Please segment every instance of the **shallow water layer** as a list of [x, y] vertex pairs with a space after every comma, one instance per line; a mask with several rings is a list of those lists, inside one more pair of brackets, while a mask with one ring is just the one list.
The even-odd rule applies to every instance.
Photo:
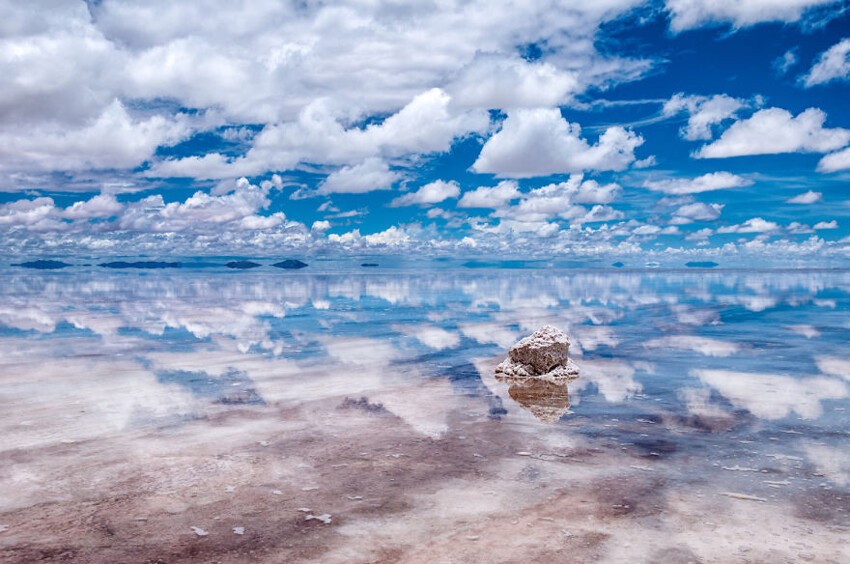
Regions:
[[[0, 270], [0, 560], [99, 562], [380, 562], [657, 561], [748, 562], [848, 561], [850, 524], [850, 270], [699, 271], [511, 270], [454, 268], [387, 271], [339, 268], [321, 272], [229, 272], [219, 269], [142, 272]], [[517, 386], [495, 380], [494, 369], [512, 343], [547, 322], [566, 330], [582, 377], [568, 386]]]

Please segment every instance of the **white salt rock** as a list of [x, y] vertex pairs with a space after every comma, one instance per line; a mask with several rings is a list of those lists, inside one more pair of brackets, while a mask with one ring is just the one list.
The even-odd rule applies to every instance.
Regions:
[[510, 358], [515, 362], [531, 366], [537, 374], [545, 373], [557, 366], [567, 362], [570, 342], [566, 334], [561, 330], [550, 325], [546, 325], [536, 331], [531, 335], [521, 340], [512, 346], [509, 351]]

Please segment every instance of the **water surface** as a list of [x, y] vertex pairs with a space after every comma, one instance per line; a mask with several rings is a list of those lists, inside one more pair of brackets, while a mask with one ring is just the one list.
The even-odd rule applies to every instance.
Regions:
[[[342, 263], [318, 270], [235, 272], [216, 267], [149, 272], [75, 268], [40, 273], [6, 267], [0, 273], [0, 561], [46, 560], [88, 562], [147, 561], [505, 562], [524, 561], [848, 561], [850, 524], [850, 346], [850, 270], [601, 270], [464, 268], [369, 270]], [[511, 344], [547, 322], [568, 332], [582, 377], [567, 388], [517, 388], [495, 380], [493, 370]]]

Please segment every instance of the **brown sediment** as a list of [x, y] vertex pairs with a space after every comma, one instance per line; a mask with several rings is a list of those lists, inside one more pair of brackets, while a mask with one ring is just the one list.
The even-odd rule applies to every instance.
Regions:
[[[826, 562], [841, 554], [846, 498], [821, 490], [797, 495], [793, 506], [775, 498], [760, 503], [721, 496], [717, 472], [698, 456], [679, 455], [679, 447], [657, 417], [648, 414], [644, 422], [623, 422], [613, 438], [595, 439], [580, 432], [594, 422], [579, 416], [557, 426], [524, 423], [511, 416], [500, 422], [487, 419], [488, 404], [483, 398], [470, 398], [445, 409], [446, 433], [429, 437], [376, 401], [332, 397], [304, 402], [297, 407], [269, 406], [239, 407], [168, 427], [144, 428], [106, 438], [6, 452], [12, 467], [2, 469], [4, 480], [28, 475], [42, 486], [0, 512], [0, 562], [429, 562], [606, 561], [644, 560], [719, 562], [745, 558], [756, 561], [792, 560], [811, 553]], [[799, 549], [789, 541], [776, 543], [773, 534], [800, 534], [807, 527], [818, 535]], [[315, 515], [331, 514], [331, 523], [309, 520], [305, 508]], [[406, 394], [420, 394], [422, 383], [403, 389]], [[191, 527], [201, 528], [210, 534], [197, 537]], [[233, 534], [233, 527], [244, 527], [244, 535]]]
[[824, 523], [832, 523], [846, 527], [850, 527], [850, 492], [818, 487], [799, 492], [793, 498], [795, 515], [804, 519]]

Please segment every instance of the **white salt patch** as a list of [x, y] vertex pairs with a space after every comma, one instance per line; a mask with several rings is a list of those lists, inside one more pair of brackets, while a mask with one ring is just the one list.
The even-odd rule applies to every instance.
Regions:
[[232, 531], [233, 531], [234, 534], [239, 535], [244, 535], [245, 529], [244, 527], [233, 527]]
[[767, 499], [746, 494], [733, 492], [720, 492], [725, 496], [736, 499], [753, 501], [766, 502]]
[[305, 518], [305, 521], [316, 520], [320, 521], [325, 524], [330, 524], [332, 520], [332, 515], [328, 514], [322, 514], [317, 516], [312, 514], [308, 514]]
[[196, 536], [201, 537], [208, 536], [209, 534], [207, 531], [201, 528], [192, 525], [191, 529]]

